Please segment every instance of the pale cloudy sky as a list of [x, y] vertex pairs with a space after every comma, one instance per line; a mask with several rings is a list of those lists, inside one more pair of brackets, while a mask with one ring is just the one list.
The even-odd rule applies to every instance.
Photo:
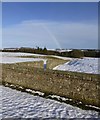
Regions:
[[40, 47], [44, 47], [44, 46], [50, 49], [61, 48], [98, 48], [98, 4], [96, 3], [7, 3], [3, 4], [3, 13], [3, 22], [2, 37], [3, 47], [34, 47], [38, 46]]

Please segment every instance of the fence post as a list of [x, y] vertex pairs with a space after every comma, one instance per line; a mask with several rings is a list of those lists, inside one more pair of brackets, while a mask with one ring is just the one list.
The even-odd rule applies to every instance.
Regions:
[[44, 60], [44, 69], [45, 71], [47, 66], [46, 61], [48, 60]]

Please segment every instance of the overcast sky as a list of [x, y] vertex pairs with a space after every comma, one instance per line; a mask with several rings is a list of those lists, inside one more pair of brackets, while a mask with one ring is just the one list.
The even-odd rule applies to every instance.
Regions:
[[51, 3], [39, 3], [41, 2], [36, 3], [32, 2], [32, 3], [19, 2], [15, 3], [3, 3], [2, 6], [2, 17], [3, 23], [2, 36], [3, 48], [6, 47], [35, 47], [37, 46], [42, 47], [46, 47], [50, 49], [61, 48], [98, 48], [98, 3], [94, 2], [78, 3], [79, 2], [73, 3], [75, 2], [69, 3]]

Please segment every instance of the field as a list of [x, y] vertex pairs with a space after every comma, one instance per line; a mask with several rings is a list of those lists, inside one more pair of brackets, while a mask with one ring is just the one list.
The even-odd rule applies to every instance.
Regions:
[[99, 65], [100, 63], [99, 62], [100, 58], [82, 58], [80, 59], [74, 59], [66, 63], [55, 67], [54, 70], [55, 70], [70, 71], [88, 73], [96, 74], [100, 74], [100, 69]]
[[89, 110], [83, 110], [77, 107], [72, 106], [68, 104], [63, 103], [55, 101], [55, 100], [46, 99], [38, 96], [34, 96], [24, 92], [17, 91], [7, 87], [2, 86], [2, 88], [0, 85], [0, 94], [2, 89], [2, 95], [3, 93], [2, 100], [2, 115], [0, 112], [0, 118], [18, 118], [36, 118], [36, 119], [41, 118], [53, 118], [57, 119], [66, 118], [92, 118], [92, 119], [100, 117], [97, 115], [99, 115], [98, 112]]
[[[88, 102], [98, 104], [98, 83], [99, 83], [98, 79], [98, 75], [92, 74], [83, 73], [73, 72], [64, 71], [52, 70], [52, 69], [60, 64], [64, 64], [70, 60], [69, 58], [63, 59], [51, 56], [43, 56], [33, 55], [27, 56], [29, 55], [24, 56], [20, 55], [22, 56], [17, 55], [16, 57], [26, 59], [26, 58], [30, 58], [35, 59], [33, 58], [37, 58], [41, 61], [21, 62], [17, 62], [9, 64], [2, 64], [2, 84], [6, 86], [8, 84], [9, 84], [11, 88], [11, 85], [13, 89], [15, 86], [18, 90], [17, 86], [23, 87], [22, 88], [24, 89], [18, 89], [20, 90], [25, 92], [26, 89], [30, 89], [30, 91], [33, 90], [45, 93], [44, 97], [50, 95], [58, 95], [63, 97], [72, 98], [77, 101], [78, 99], [82, 99], [81, 97], [83, 96], [83, 103], [87, 101], [86, 100], [88, 97]], [[44, 71], [43, 66], [43, 59], [44, 60], [47, 59], [47, 67], [46, 71]], [[12, 61], [14, 56], [7, 56], [12, 58]], [[92, 94], [87, 94], [90, 92], [92, 92]], [[94, 87], [89, 87], [92, 86]], [[89, 88], [91, 89], [86, 89]], [[95, 98], [92, 97], [94, 96]], [[75, 103], [74, 106], [76, 103], [75, 101]], [[42, 60], [40, 60], [41, 58]], [[14, 86], [12, 86], [13, 84]]]
[[23, 53], [8, 53], [4, 52], [2, 55], [0, 52], [0, 56], [2, 56], [2, 60], [1, 63], [10, 63], [8, 64], [16, 63], [20, 63], [21, 61], [23, 67], [24, 66], [28, 66], [26, 65], [33, 67], [43, 68], [44, 59], [45, 60], [47, 60], [47, 69], [52, 69], [58, 65], [61, 64], [63, 64], [69, 61], [69, 59], [67, 60], [68, 59], [57, 58], [53, 56], [48, 56], [35, 54]]

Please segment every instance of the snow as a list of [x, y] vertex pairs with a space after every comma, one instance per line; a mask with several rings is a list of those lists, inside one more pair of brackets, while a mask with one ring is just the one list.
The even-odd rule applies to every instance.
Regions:
[[73, 60], [73, 58], [68, 57], [64, 57], [52, 55], [50, 56], [53, 57], [65, 60]]
[[17, 52], [0, 52], [0, 56], [12, 57], [23, 56], [45, 56], [47, 55], [35, 54], [29, 53]]
[[[31, 61], [29, 62], [34, 61], [44, 61], [44, 64], [46, 60], [47, 62], [47, 59], [37, 58], [21, 58], [21, 56], [36, 56], [37, 57], [42, 56], [46, 56], [48, 55], [34, 54], [29, 53], [15, 52], [0, 52], [0, 63], [8, 63], [6, 64], [11, 63], [9, 64], [21, 62], [26, 62]], [[72, 58], [64, 57], [57, 56], [51, 55], [49, 55], [49, 56], [61, 59], [66, 60], [72, 60]]]
[[34, 93], [38, 93], [36, 94], [43, 96], [44, 94], [44, 93], [37, 91], [32, 90], [30, 89], [26, 89], [26, 91], [34, 94]]
[[38, 61], [42, 61], [44, 59], [36, 58], [25, 58], [11, 57], [2, 57], [2, 61], [0, 61], [0, 63], [11, 63], [9, 64], [13, 63], [26, 62]]
[[[29, 53], [15, 52], [0, 52], [0, 56], [5, 57], [16, 57], [20, 56], [18, 57], [23, 56], [38, 56], [36, 57], [42, 56], [46, 56], [48, 55], [37, 54]], [[57, 56], [53, 55], [49, 55], [49, 56], [61, 59], [68, 60], [72, 60], [72, 58], [66, 57]]]
[[69, 52], [73, 50], [71, 49], [66, 49], [68, 50], [64, 49], [59, 49], [61, 50], [56, 50], [61, 53], [62, 52]]
[[[10, 64], [14, 63], [25, 62], [40, 61], [44, 61], [44, 59], [38, 58], [22, 58], [19, 56], [31, 56], [34, 54], [26, 53], [18, 53], [6, 52], [2, 52], [4, 53], [0, 52], [0, 63], [4, 63], [9, 64], [10, 62]], [[38, 56], [37, 53], [36, 56]]]
[[100, 66], [100, 63], [98, 62], [100, 59], [100, 58], [84, 58], [82, 59], [73, 59], [70, 61], [64, 64], [56, 66], [56, 67], [52, 69], [54, 70], [58, 70], [69, 71], [73, 71], [86, 73], [99, 74], [100, 74], [100, 67], [97, 66]]
[[90, 110], [83, 110], [77, 107], [74, 107], [70, 105], [65, 103], [61, 103], [53, 100], [43, 98], [38, 96], [34, 96], [30, 94], [23, 92], [12, 89], [7, 87], [1, 86], [0, 87], [0, 92], [2, 95], [2, 97], [0, 97], [0, 102], [2, 99], [2, 112], [0, 109], [0, 117], [5, 118], [40, 118], [38, 117], [47, 118], [79, 118], [96, 118], [100, 117], [98, 112]]

